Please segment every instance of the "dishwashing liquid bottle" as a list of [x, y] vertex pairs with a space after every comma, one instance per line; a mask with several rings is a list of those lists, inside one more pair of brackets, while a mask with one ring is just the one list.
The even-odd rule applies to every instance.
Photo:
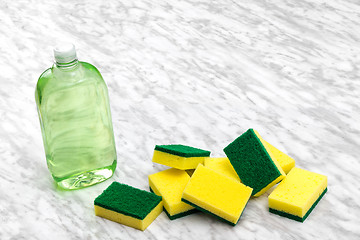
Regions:
[[35, 96], [42, 134], [48, 168], [59, 187], [66, 189], [77, 189], [89, 186], [104, 181], [112, 176], [116, 168], [117, 160], [107, 86], [98, 70], [91, 64], [78, 61], [74, 45], [70, 44], [65, 44], [54, 49], [55, 62], [53, 66], [42, 73], [37, 82]]

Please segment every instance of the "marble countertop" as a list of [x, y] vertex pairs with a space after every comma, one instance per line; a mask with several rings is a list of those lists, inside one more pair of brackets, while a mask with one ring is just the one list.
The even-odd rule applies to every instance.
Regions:
[[[228, 1], [179, 0], [161, 1], [110, 0], [106, 1], [15, 1], [5, 0], [0, 2], [0, 160], [0, 239], [266, 239], [360, 239], [360, 233], [360, 157], [360, 2], [355, 0]], [[269, 213], [267, 203], [269, 192], [249, 202], [239, 223], [234, 228], [201, 212], [171, 222], [164, 212], [143, 232], [94, 216], [93, 201], [112, 181], [118, 181], [143, 189], [148, 189], [148, 175], [167, 168], [151, 162], [154, 144], [181, 143], [211, 150], [213, 156], [224, 156], [222, 148], [249, 128], [256, 128], [265, 139], [294, 158], [298, 167], [328, 175], [328, 192], [305, 222], [301, 223]], [[67, 40], [75, 43], [80, 60], [89, 62], [98, 67], [108, 85], [111, 105], [118, 159], [118, 166], [114, 175], [110, 180], [92, 187], [75, 191], [62, 191], [56, 188], [47, 168], [34, 96], [35, 85], [40, 74], [53, 63], [52, 48], [57, 40]]]

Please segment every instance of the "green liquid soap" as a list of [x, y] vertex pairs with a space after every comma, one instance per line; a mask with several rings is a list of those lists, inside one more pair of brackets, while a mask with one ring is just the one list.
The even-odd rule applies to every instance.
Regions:
[[36, 87], [35, 96], [42, 134], [48, 168], [59, 187], [66, 189], [77, 189], [93, 185], [111, 177], [115, 171], [117, 160], [107, 86], [98, 70], [91, 64], [77, 60], [75, 48], [73, 45], [64, 45], [54, 49], [55, 61], [54, 65], [41, 74]]

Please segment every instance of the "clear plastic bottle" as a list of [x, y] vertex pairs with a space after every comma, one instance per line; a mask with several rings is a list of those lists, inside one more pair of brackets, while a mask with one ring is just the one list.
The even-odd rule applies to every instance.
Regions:
[[117, 160], [107, 87], [99, 71], [91, 64], [78, 61], [74, 45], [70, 44], [65, 44], [54, 49], [55, 61], [54, 65], [41, 74], [38, 80], [35, 93], [35, 97], [39, 116], [48, 168], [60, 188], [67, 189], [77, 189], [89, 186], [103, 181], [111, 177], [115, 171]]

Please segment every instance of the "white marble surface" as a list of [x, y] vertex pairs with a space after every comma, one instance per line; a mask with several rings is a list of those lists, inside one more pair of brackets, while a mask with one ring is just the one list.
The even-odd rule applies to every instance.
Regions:
[[[266, 239], [360, 239], [360, 190], [359, 185], [360, 157], [360, 1], [354, 0], [228, 1], [181, 0], [159, 1], [150, 0], [140, 1], [124, 0], [95, 1], [21, 1], [1, 0], [0, 5], [0, 146], [0, 239]], [[151, 162], [152, 152], [155, 144], [181, 143], [211, 150], [214, 156], [223, 156], [222, 148], [250, 127], [257, 129], [264, 138], [296, 159], [297, 166], [327, 175], [329, 180], [329, 191], [303, 224], [269, 213], [267, 209], [267, 194], [250, 201], [238, 225], [233, 227], [201, 213], [172, 221], [163, 213], [143, 232], [96, 217], [93, 212], [93, 199], [113, 181], [123, 182], [142, 189], [148, 189], [147, 175], [166, 168]], [[40, 73], [52, 64], [52, 47], [58, 39], [73, 41], [77, 46], [79, 58], [97, 66], [108, 85], [118, 154], [118, 167], [112, 179], [98, 185], [82, 190], [66, 192], [57, 189], [47, 169], [34, 98], [35, 85]]]

